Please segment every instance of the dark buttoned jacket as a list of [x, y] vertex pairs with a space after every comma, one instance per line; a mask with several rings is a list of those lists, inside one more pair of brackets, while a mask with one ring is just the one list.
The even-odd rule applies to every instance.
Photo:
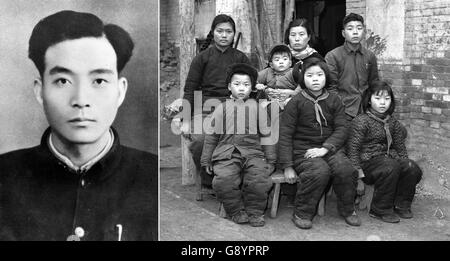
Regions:
[[158, 161], [156, 155], [120, 145], [118, 133], [113, 130], [115, 138], [113, 145], [109, 152], [86, 172], [78, 173], [70, 169], [53, 155], [47, 144], [50, 129], [46, 129], [40, 145], [32, 148], [19, 150], [0, 155], [0, 240], [65, 240], [69, 237], [75, 235], [75, 228], [83, 232], [80, 240], [158, 240], [158, 222], [158, 190], [157, 185]]

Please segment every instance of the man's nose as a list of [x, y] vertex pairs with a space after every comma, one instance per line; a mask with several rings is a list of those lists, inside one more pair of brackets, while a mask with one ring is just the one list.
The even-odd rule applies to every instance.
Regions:
[[89, 88], [86, 84], [79, 84], [74, 88], [71, 101], [71, 105], [74, 107], [80, 108], [89, 107], [91, 106], [89, 99], [90, 99]]

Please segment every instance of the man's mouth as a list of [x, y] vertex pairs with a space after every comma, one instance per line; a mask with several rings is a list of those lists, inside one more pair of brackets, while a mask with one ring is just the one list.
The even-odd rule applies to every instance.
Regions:
[[83, 117], [75, 117], [77, 118], [73, 118], [68, 121], [68, 122], [73, 123], [82, 123], [95, 122], [95, 120], [91, 118]]

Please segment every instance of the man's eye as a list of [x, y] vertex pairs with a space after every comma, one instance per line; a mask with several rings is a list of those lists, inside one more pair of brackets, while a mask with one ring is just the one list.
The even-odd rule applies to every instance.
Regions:
[[66, 85], [70, 84], [69, 80], [68, 80], [64, 78], [58, 78], [60, 79], [56, 79], [54, 82], [54, 84], [58, 85], [60, 87], [66, 86]]
[[98, 85], [102, 85], [108, 82], [104, 79], [96, 79], [95, 78], [94, 83]]

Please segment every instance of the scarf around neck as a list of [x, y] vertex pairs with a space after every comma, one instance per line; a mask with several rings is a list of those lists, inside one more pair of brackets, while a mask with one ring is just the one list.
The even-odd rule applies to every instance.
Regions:
[[367, 115], [371, 118], [379, 122], [383, 123], [383, 125], [385, 132], [387, 140], [387, 153], [389, 156], [390, 145], [391, 147], [392, 141], [392, 136], [389, 129], [389, 125], [390, 115], [386, 115], [381, 113], [379, 113], [371, 109], [370, 108], [367, 112]]
[[323, 133], [322, 126], [321, 118], [325, 119], [324, 120], [325, 126], [327, 126], [327, 121], [323, 114], [323, 112], [321, 106], [319, 105], [319, 101], [327, 99], [329, 95], [329, 93], [324, 90], [322, 94], [319, 97], [315, 98], [311, 97], [305, 90], [302, 90], [301, 93], [304, 97], [314, 103], [314, 107], [315, 111], [316, 121], [319, 123], [320, 127], [321, 137]]
[[307, 45], [305, 49], [301, 51], [297, 51], [291, 48], [290, 44], [289, 46], [290, 50], [291, 50], [292, 56], [301, 61], [304, 59], [317, 52], [316, 50], [312, 48], [308, 45]]

